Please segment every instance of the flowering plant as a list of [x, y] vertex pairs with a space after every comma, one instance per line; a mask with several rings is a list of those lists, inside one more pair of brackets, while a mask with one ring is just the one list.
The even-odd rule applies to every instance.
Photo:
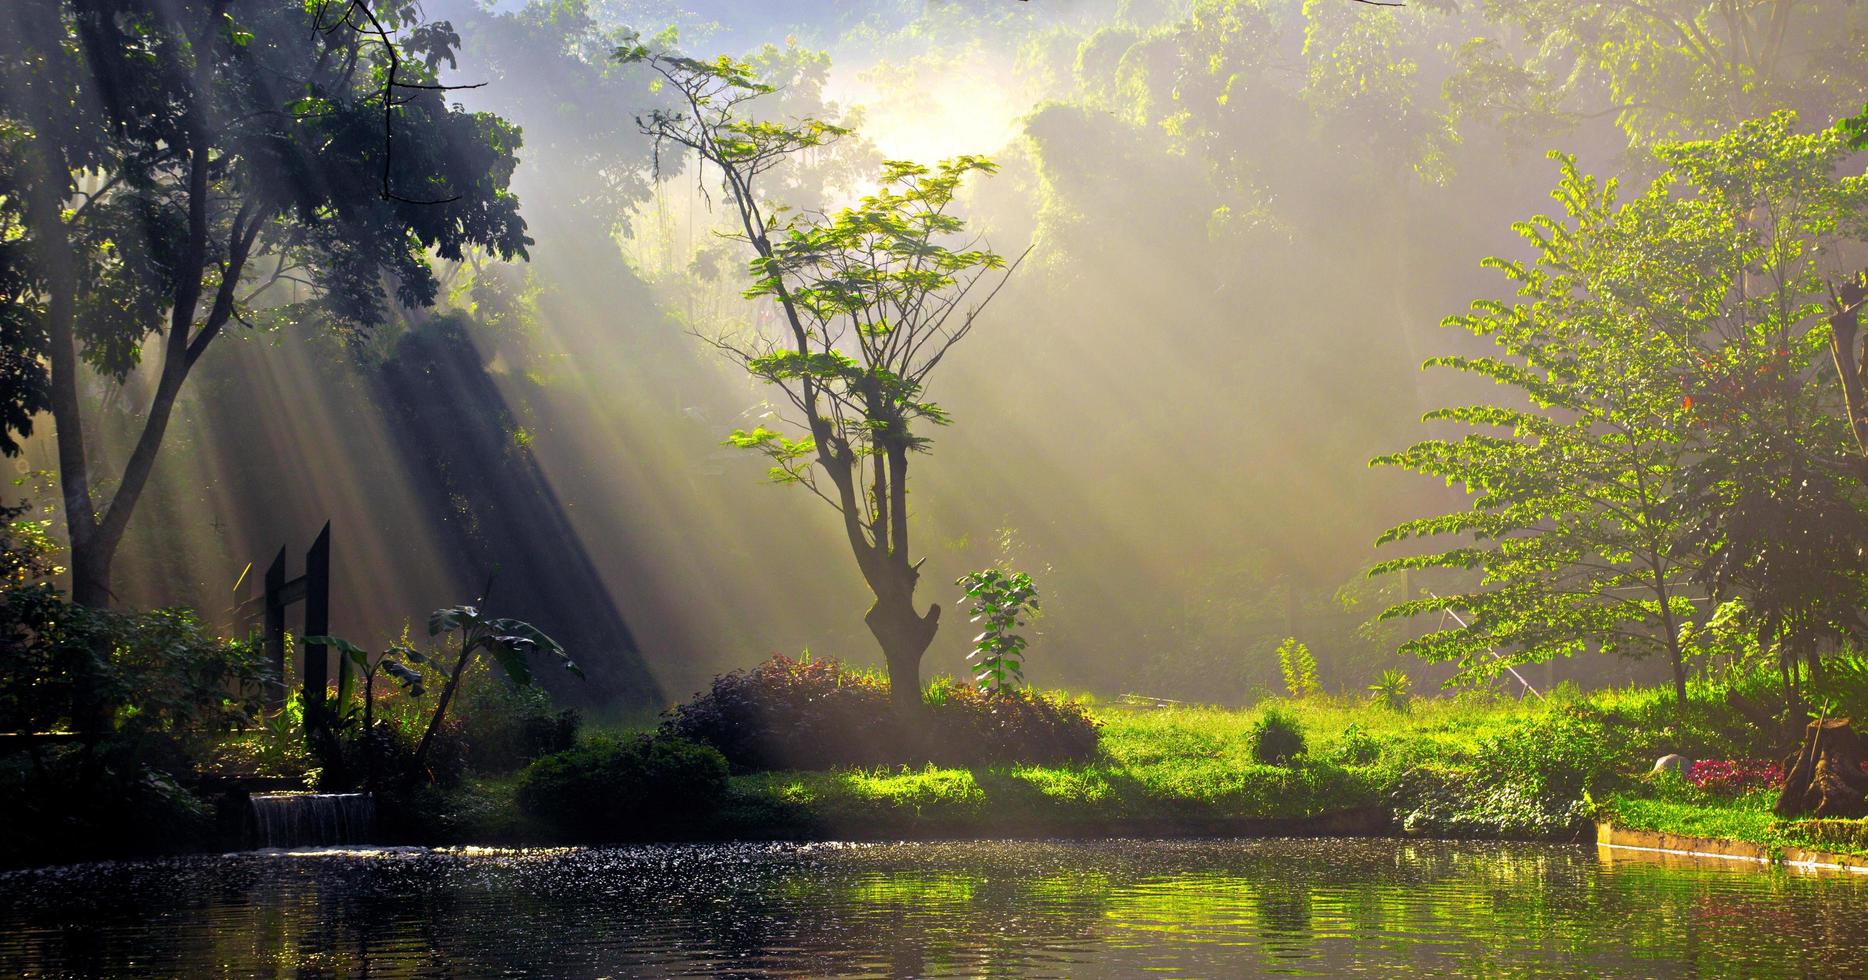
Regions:
[[1776, 786], [1782, 782], [1783, 775], [1780, 763], [1762, 760], [1701, 760], [1693, 764], [1686, 773], [1686, 781], [1696, 789], [1712, 795], [1737, 796], [1754, 789]]

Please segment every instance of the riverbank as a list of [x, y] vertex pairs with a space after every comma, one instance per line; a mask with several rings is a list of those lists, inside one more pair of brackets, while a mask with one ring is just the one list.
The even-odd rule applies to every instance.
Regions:
[[[1415, 699], [1402, 711], [1363, 701], [1318, 696], [1269, 701], [1248, 710], [1179, 706], [1148, 708], [1083, 700], [1097, 725], [1095, 754], [1088, 761], [1057, 765], [907, 766], [733, 773], [694, 818], [648, 830], [608, 819], [597, 805], [576, 837], [521, 804], [522, 769], [466, 771], [450, 784], [382, 795], [374, 843], [520, 846], [678, 838], [693, 840], [923, 840], [1050, 837], [1407, 836], [1419, 838], [1590, 841], [1598, 818], [1629, 829], [1847, 854], [1868, 854], [1868, 826], [1859, 821], [1785, 822], [1771, 816], [1768, 790], [1726, 796], [1650, 770], [1658, 757], [1675, 752], [1696, 759], [1758, 760], [1782, 753], [1752, 717], [1758, 706], [1728, 689], [1696, 686], [1683, 709], [1663, 689], [1557, 692], [1547, 701], [1478, 697]], [[218, 791], [197, 804], [219, 814], [217, 831], [165, 838], [168, 851], [232, 850], [255, 845], [240, 792]], [[1255, 759], [1252, 732], [1270, 711], [1288, 717], [1302, 736], [1302, 751], [1281, 764]], [[118, 846], [96, 853], [63, 853], [36, 859], [65, 861], [143, 853]], [[629, 739], [642, 730], [586, 730], [583, 739]], [[35, 855], [23, 852], [9, 864], [33, 863]]]
[[[973, 837], [1032, 837], [1391, 834], [1460, 839], [1588, 841], [1603, 801], [1626, 801], [1662, 830], [1670, 812], [1685, 818], [1686, 810], [1637, 809], [1655, 787], [1647, 775], [1657, 757], [1676, 752], [1700, 758], [1752, 758], [1772, 750], [1722, 692], [1704, 691], [1680, 711], [1665, 691], [1640, 689], [1556, 697], [1546, 702], [1483, 698], [1417, 700], [1404, 712], [1329, 697], [1282, 701], [1247, 710], [1178, 707], [1146, 709], [1091, 703], [1099, 728], [1097, 758], [1074, 765], [858, 768], [735, 774], [719, 807], [682, 829], [696, 839], [939, 839]], [[408, 831], [429, 843], [517, 843], [551, 842], [554, 836], [515, 805], [515, 777], [473, 779], [415, 802], [426, 810]], [[1252, 756], [1250, 731], [1273, 708], [1296, 720], [1304, 735], [1304, 752], [1285, 764], [1264, 764]], [[1671, 784], [1658, 788], [1679, 797], [1689, 792]]]

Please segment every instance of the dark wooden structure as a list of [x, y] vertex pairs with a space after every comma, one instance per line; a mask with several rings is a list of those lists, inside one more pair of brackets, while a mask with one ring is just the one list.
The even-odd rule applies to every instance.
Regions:
[[282, 546], [266, 573], [264, 583], [264, 641], [266, 653], [279, 681], [269, 700], [274, 710], [282, 708], [286, 699], [285, 674], [285, 606], [302, 600], [304, 604], [304, 624], [300, 639], [302, 650], [301, 666], [302, 694], [307, 728], [317, 727], [323, 719], [328, 678], [328, 655], [326, 647], [304, 644], [305, 637], [329, 635], [330, 569], [330, 524], [328, 520], [306, 554], [304, 574], [289, 581], [285, 578], [286, 547]]

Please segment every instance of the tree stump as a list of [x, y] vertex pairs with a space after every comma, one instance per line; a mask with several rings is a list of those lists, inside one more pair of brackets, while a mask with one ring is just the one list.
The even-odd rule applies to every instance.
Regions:
[[1851, 818], [1868, 816], [1868, 774], [1861, 766], [1868, 758], [1868, 739], [1852, 728], [1849, 719], [1826, 719], [1808, 723], [1801, 747], [1786, 763], [1784, 783], [1774, 810], [1779, 817]]

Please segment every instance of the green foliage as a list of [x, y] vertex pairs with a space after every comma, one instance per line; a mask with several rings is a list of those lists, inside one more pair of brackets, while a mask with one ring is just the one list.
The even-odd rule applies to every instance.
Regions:
[[765, 189], [768, 173], [802, 154], [829, 147], [851, 131], [813, 117], [779, 123], [749, 104], [778, 92], [754, 64], [723, 56], [710, 61], [681, 56], [631, 33], [613, 53], [619, 63], [645, 65], [658, 75], [656, 90], [675, 104], [639, 115], [638, 124], [659, 149], [670, 142], [719, 172], [737, 224], [731, 236], [751, 251], [744, 297], [765, 301], [773, 326], [750, 337], [717, 336], [713, 344], [751, 376], [781, 392], [802, 432], [791, 436], [764, 425], [732, 433], [727, 443], [767, 456], [772, 481], [803, 486], [839, 512], [857, 564], [878, 601], [869, 614], [904, 709], [913, 707], [908, 687], [919, 688], [918, 664], [938, 625], [938, 608], [922, 614], [913, 607], [919, 568], [910, 555], [907, 477], [911, 453], [928, 451], [930, 440], [916, 425], [949, 425], [949, 414], [924, 396], [929, 376], [951, 349], [971, 331], [982, 306], [991, 300], [1016, 265], [964, 236], [965, 222], [951, 212], [966, 177], [997, 171], [984, 156], [961, 155], [930, 166], [899, 160], [884, 161], [878, 190], [837, 209], [806, 210], [770, 200]]
[[[1672, 498], [1674, 481], [1692, 447], [1682, 438], [1691, 413], [1680, 397], [1678, 371], [1693, 360], [1689, 339], [1706, 325], [1700, 306], [1651, 301], [1661, 282], [1690, 282], [1696, 273], [1692, 248], [1661, 248], [1652, 236], [1650, 212], [1668, 201], [1664, 183], [1632, 207], [1619, 205], [1616, 185], [1584, 176], [1570, 158], [1560, 157], [1562, 218], [1538, 217], [1516, 227], [1535, 250], [1534, 261], [1487, 260], [1518, 286], [1519, 302], [1475, 301], [1472, 313], [1446, 320], [1494, 344], [1498, 356], [1448, 356], [1427, 362], [1510, 386], [1529, 408], [1475, 405], [1431, 411], [1425, 420], [1457, 423], [1476, 430], [1460, 439], [1433, 439], [1370, 464], [1406, 468], [1464, 487], [1473, 502], [1468, 510], [1406, 522], [1385, 532], [1380, 543], [1445, 536], [1459, 539], [1444, 551], [1392, 559], [1375, 567], [1376, 574], [1416, 568], [1479, 573], [1474, 589], [1402, 601], [1383, 617], [1456, 614], [1462, 620], [1408, 641], [1402, 649], [1431, 661], [1456, 663], [1458, 680], [1483, 681], [1513, 663], [1536, 662], [1593, 648], [1639, 656], [1662, 650], [1678, 662], [1677, 628], [1691, 616], [1680, 544], [1685, 536]], [[1656, 282], [1621, 284], [1632, 275], [1653, 276]]]
[[232, 731], [253, 725], [269, 680], [258, 641], [229, 641], [213, 636], [188, 611], [115, 612], [70, 604], [47, 581], [53, 569], [42, 525], [0, 513], [0, 559], [7, 573], [0, 583], [0, 730], [20, 738], [20, 750], [0, 757], [0, 793], [10, 800], [0, 864], [39, 863], [111, 855], [186, 850], [210, 844], [214, 825], [210, 808], [181, 785]]
[[1368, 690], [1372, 692], [1375, 703], [1389, 710], [1404, 713], [1410, 710], [1412, 702], [1411, 695], [1412, 679], [1404, 672], [1397, 669], [1389, 669], [1383, 671], [1376, 681], [1368, 686]]
[[[1818, 66], [1848, 61], [1868, 36], [1868, 18], [1852, 3], [1829, 0], [1796, 4], [1764, 4], [1718, 7], [1694, 0], [1632, 5], [1576, 5], [1557, 0], [1487, 0], [1474, 10], [1484, 17], [1483, 34], [1462, 48], [1446, 90], [1453, 113], [1468, 120], [1493, 119], [1524, 144], [1546, 144], [1551, 136], [1574, 129], [1604, 105], [1615, 106], [1614, 121], [1634, 145], [1715, 131], [1780, 107], [1805, 106], [1837, 115], [1863, 96], [1868, 83], [1857, 74], [1827, 72]], [[1513, 43], [1513, 32], [1538, 39], [1532, 46]]]
[[709, 690], [672, 710], [662, 726], [666, 733], [717, 747], [738, 770], [796, 769], [911, 764], [1059, 764], [1093, 758], [1097, 745], [1096, 725], [1084, 706], [1061, 698], [1024, 691], [990, 692], [949, 681], [923, 695], [923, 715], [907, 725], [890, 708], [888, 681], [849, 670], [833, 659], [805, 661], [775, 657], [753, 668], [716, 677]]
[[1378, 761], [1381, 755], [1381, 742], [1372, 734], [1357, 723], [1353, 722], [1344, 728], [1329, 756], [1342, 765], [1365, 766]]
[[1528, 408], [1481, 405], [1441, 410], [1426, 417], [1479, 429], [1460, 440], [1433, 440], [1375, 461], [1445, 479], [1472, 494], [1470, 510], [1397, 525], [1381, 541], [1446, 536], [1459, 540], [1444, 551], [1389, 560], [1376, 570], [1437, 569], [1478, 575], [1466, 591], [1402, 602], [1384, 615], [1453, 614], [1465, 621], [1407, 642], [1404, 650], [1459, 666], [1458, 679], [1484, 679], [1508, 665], [1597, 649], [1637, 656], [1665, 651], [1683, 696], [1694, 612], [1684, 593], [1695, 579], [1723, 598], [1742, 594], [1761, 641], [1831, 639], [1864, 587], [1853, 556], [1868, 539], [1861, 489], [1847, 473], [1848, 436], [1817, 377], [1829, 360], [1823, 311], [1833, 273], [1826, 257], [1861, 234], [1868, 183], [1835, 174], [1847, 150], [1836, 132], [1797, 133], [1794, 115], [1779, 113], [1712, 140], [1663, 146], [1656, 153], [1670, 169], [1633, 201], [1562, 160], [1561, 218], [1538, 217], [1517, 227], [1536, 252], [1532, 261], [1489, 260], [1519, 288], [1516, 303], [1479, 301], [1468, 315], [1447, 320], [1495, 344], [1500, 355], [1439, 357], [1429, 362], [1508, 385]]
[[466, 688], [461, 715], [468, 764], [477, 772], [495, 774], [513, 771], [542, 756], [566, 750], [575, 744], [582, 717], [575, 708], [554, 709], [550, 694], [538, 685], [516, 685], [504, 676], [472, 672], [464, 683]]
[[[327, 769], [342, 766], [343, 747], [332, 742], [356, 726], [355, 740], [364, 759], [364, 778], [372, 783], [379, 774], [399, 772], [409, 779], [455, 772], [459, 765], [431, 766], [430, 751], [447, 720], [450, 704], [461, 689], [471, 667], [486, 661], [498, 667], [509, 684], [523, 689], [532, 683], [530, 657], [543, 654], [555, 660], [565, 669], [581, 677], [582, 671], [557, 642], [527, 621], [489, 616], [472, 604], [437, 609], [429, 616], [429, 634], [445, 649], [452, 639], [455, 648], [451, 666], [438, 652], [423, 654], [405, 640], [376, 656], [346, 640], [329, 636], [307, 637], [307, 643], [335, 648], [342, 657], [331, 732], [310, 731], [314, 745], [321, 745]], [[413, 733], [376, 724], [375, 679], [379, 671], [393, 677], [411, 698], [419, 698], [436, 679], [440, 693], [412, 751], [403, 751], [400, 738]], [[354, 672], [361, 672], [366, 683], [359, 705], [351, 681]], [[342, 774], [327, 772], [340, 786], [352, 777], [347, 766]], [[450, 745], [451, 755], [462, 746]]]
[[1300, 698], [1320, 693], [1321, 687], [1314, 657], [1305, 644], [1292, 637], [1287, 637], [1275, 648], [1282, 678], [1287, 692], [1292, 698]]
[[994, 567], [966, 574], [955, 582], [965, 589], [962, 600], [970, 604], [971, 622], [982, 625], [982, 630], [973, 640], [973, 649], [966, 657], [973, 667], [975, 683], [982, 689], [996, 694], [1015, 690], [1023, 681], [1022, 669], [1027, 641], [1015, 628], [1026, 625], [1025, 617], [1039, 609], [1037, 592], [1029, 576], [1022, 572], [1010, 573]]
[[0, 657], [0, 732], [78, 732], [96, 740], [181, 746], [193, 751], [218, 732], [248, 724], [257, 714], [267, 678], [257, 640], [229, 641], [211, 635], [191, 612], [176, 609], [123, 613], [71, 605], [47, 586], [30, 586], [0, 591], [0, 633], [6, 653]]
[[1253, 758], [1263, 765], [1286, 765], [1306, 754], [1306, 741], [1301, 724], [1293, 715], [1273, 705], [1265, 709], [1251, 729], [1248, 737]]
[[443, 643], [457, 634], [461, 658], [467, 659], [484, 654], [500, 667], [514, 684], [526, 685], [531, 683], [530, 655], [542, 654], [556, 660], [562, 668], [581, 677], [583, 672], [559, 644], [530, 623], [515, 619], [486, 617], [476, 606], [462, 605], [435, 610], [429, 617], [429, 636], [441, 638]]
[[687, 836], [722, 802], [727, 790], [728, 766], [718, 750], [677, 738], [640, 736], [631, 738], [592, 737], [574, 748], [533, 761], [520, 776], [516, 801], [527, 814], [554, 829], [565, 840], [599, 842], [662, 836]]

